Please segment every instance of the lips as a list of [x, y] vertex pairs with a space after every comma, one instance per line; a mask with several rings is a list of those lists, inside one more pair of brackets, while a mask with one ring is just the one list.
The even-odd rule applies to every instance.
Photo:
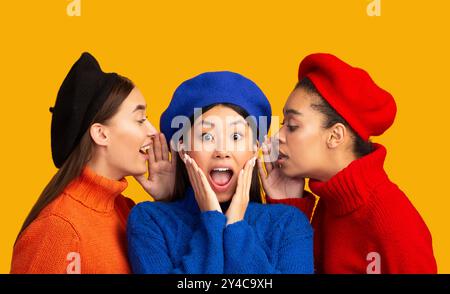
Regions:
[[210, 174], [211, 178], [216, 185], [223, 186], [229, 183], [233, 175], [233, 171], [231, 169], [227, 168], [216, 168], [212, 170], [211, 170]]
[[209, 173], [209, 177], [210, 181], [212, 187], [215, 192], [223, 192], [227, 191], [231, 184], [234, 173], [233, 169], [231, 167], [219, 166], [211, 169]]
[[288, 159], [289, 157], [279, 150], [279, 154], [278, 156], [277, 163], [281, 164], [282, 163]]
[[150, 149], [150, 145], [152, 144], [148, 143], [150, 144], [147, 144], [143, 146], [139, 149], [139, 151], [141, 154], [148, 155], [148, 150]]

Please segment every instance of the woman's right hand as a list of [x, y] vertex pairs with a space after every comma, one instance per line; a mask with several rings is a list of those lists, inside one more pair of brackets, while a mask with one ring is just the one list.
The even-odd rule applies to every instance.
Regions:
[[195, 193], [195, 197], [200, 209], [202, 212], [209, 211], [217, 211], [222, 212], [219, 202], [215, 193], [212, 189], [206, 177], [203, 172], [198, 166], [194, 160], [188, 155], [184, 152], [184, 160], [191, 184]]
[[169, 199], [173, 192], [175, 184], [176, 152], [172, 147], [171, 156], [169, 160], [169, 151], [166, 139], [163, 133], [159, 133], [152, 138], [150, 147], [148, 151], [149, 160], [148, 161], [148, 176], [144, 174], [143, 175], [135, 176], [135, 178], [148, 194], [149, 194], [157, 201]]
[[275, 199], [298, 198], [302, 198], [304, 190], [305, 182], [304, 178], [293, 178], [285, 176], [277, 165], [273, 163], [273, 146], [270, 138], [267, 139], [262, 145], [262, 152], [264, 164], [267, 174], [264, 170], [262, 161], [260, 157], [258, 157], [258, 168], [264, 191], [270, 198]]

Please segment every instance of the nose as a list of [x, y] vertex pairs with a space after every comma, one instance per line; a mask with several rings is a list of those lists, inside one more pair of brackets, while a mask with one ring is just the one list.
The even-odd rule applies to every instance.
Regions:
[[215, 158], [218, 159], [222, 159], [229, 158], [231, 157], [229, 152], [228, 152], [224, 150], [215, 150], [214, 155]]
[[219, 138], [218, 139], [215, 144], [214, 149], [215, 147], [214, 153], [214, 157], [219, 159], [224, 158], [230, 158], [230, 152], [228, 151], [227, 150], [225, 142]]
[[148, 121], [147, 122], [147, 134], [149, 137], [154, 135], [158, 133], [158, 132], [154, 126]]
[[286, 127], [287, 126], [283, 125], [278, 132], [274, 137], [277, 139], [280, 144], [284, 144], [286, 141], [285, 133], [286, 129]]
[[224, 140], [223, 137], [217, 137], [213, 147], [214, 149], [213, 156], [218, 159], [230, 158], [231, 156], [230, 151], [226, 149], [230, 148], [227, 145], [227, 143], [230, 143]]

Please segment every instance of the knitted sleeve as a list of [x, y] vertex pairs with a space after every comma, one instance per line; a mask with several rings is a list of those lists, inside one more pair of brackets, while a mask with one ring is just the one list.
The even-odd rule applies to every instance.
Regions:
[[[419, 234], [429, 232], [415, 232], [408, 238], [384, 240], [379, 254], [381, 261], [381, 273], [410, 274], [437, 274], [437, 267], [432, 248], [431, 239], [420, 237]], [[370, 270], [370, 263], [367, 268]], [[369, 262], [369, 255], [367, 259]]]
[[276, 199], [272, 199], [270, 196], [266, 195], [266, 197], [267, 203], [272, 204], [284, 204], [296, 207], [300, 210], [311, 220], [313, 213], [316, 201], [316, 197], [311, 193], [307, 191], [304, 191], [304, 194], [302, 198], [294, 198]]
[[[395, 186], [391, 184], [385, 191], [388, 196], [381, 201], [371, 203], [370, 209], [372, 214], [371, 218], [370, 227], [374, 229], [370, 235], [375, 248], [374, 253], [380, 258], [381, 273], [414, 274], [437, 274], [437, 266], [433, 252], [432, 239], [431, 234], [422, 218], [403, 192]], [[375, 260], [375, 255], [371, 258]], [[369, 265], [368, 270], [372, 270]], [[376, 263], [372, 262], [371, 265]]]
[[169, 273], [196, 274], [200, 274], [223, 273], [223, 230], [226, 222], [226, 218], [223, 214], [216, 211], [211, 211], [200, 213], [200, 221], [189, 242], [187, 253], [183, 256], [181, 264], [174, 264], [170, 256], [169, 247], [176, 247], [176, 244], [167, 244], [167, 239], [176, 242], [176, 236], [168, 237], [163, 232], [164, 228], [154, 220], [158, 216], [149, 214], [137, 205], [131, 212], [128, 224], [128, 245], [129, 259], [134, 273], [162, 274]]
[[270, 258], [267, 253], [267, 246], [263, 242], [256, 234], [255, 230], [244, 220], [227, 226], [224, 232], [224, 265], [225, 273], [235, 274], [238, 273], [269, 274], [278, 273], [295, 273], [300, 274], [309, 273], [313, 273], [314, 269], [313, 260], [313, 247], [312, 230], [308, 220], [303, 214], [294, 209], [289, 209], [280, 219], [278, 223], [274, 224], [273, 230], [279, 230], [281, 234], [274, 233], [274, 236], [279, 236], [279, 242], [277, 248], [271, 248]]
[[20, 236], [14, 247], [11, 269], [11, 273], [18, 274], [51, 274], [74, 273], [81, 273], [81, 262], [82, 256], [79, 251], [79, 236], [73, 227], [67, 220], [55, 215], [51, 215], [34, 220]]

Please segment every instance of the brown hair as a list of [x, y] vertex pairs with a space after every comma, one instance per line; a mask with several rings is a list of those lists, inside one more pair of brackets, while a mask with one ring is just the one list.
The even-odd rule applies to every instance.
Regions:
[[341, 123], [350, 130], [351, 135], [353, 139], [353, 152], [357, 157], [361, 157], [371, 153], [374, 149], [372, 142], [363, 140], [353, 129], [342, 116], [338, 114], [334, 108], [326, 101], [318, 91], [312, 82], [309, 78], [305, 77], [296, 85], [295, 89], [301, 88], [312, 94], [317, 96], [319, 99], [319, 103], [312, 104], [311, 107], [321, 113], [325, 116], [324, 126], [323, 127], [327, 129], [333, 126], [337, 123]]
[[[175, 201], [184, 198], [186, 190], [190, 185], [189, 177], [185, 166], [178, 153], [177, 154], [175, 181], [176, 184], [170, 201]], [[261, 187], [258, 175], [258, 171], [256, 167], [253, 170], [252, 178], [249, 195], [251, 203], [252, 202], [262, 203], [261, 192]], [[220, 103], [218, 104], [213, 104], [203, 108], [202, 111], [204, 113], [214, 107], [220, 105], [230, 108], [236, 112], [240, 115], [245, 119], [249, 116], [248, 112], [236, 105], [227, 103]], [[189, 118], [192, 126], [195, 119], [195, 116]], [[255, 141], [259, 136], [255, 133], [253, 137]], [[251, 126], [252, 130], [256, 130], [256, 126]], [[250, 120], [249, 123], [253, 123]]]
[[[81, 172], [87, 163], [91, 158], [94, 143], [92, 139], [88, 128], [78, 144], [74, 149], [69, 156], [44, 189], [29, 213], [24, 222], [18, 236], [31, 224], [45, 207], [59, 196], [70, 182], [81, 174]], [[127, 78], [120, 76], [113, 87], [108, 97], [92, 121], [90, 125], [97, 123], [105, 123], [116, 114], [120, 106], [134, 88], [134, 84]]]

